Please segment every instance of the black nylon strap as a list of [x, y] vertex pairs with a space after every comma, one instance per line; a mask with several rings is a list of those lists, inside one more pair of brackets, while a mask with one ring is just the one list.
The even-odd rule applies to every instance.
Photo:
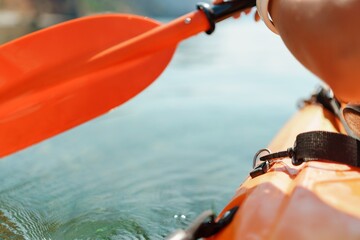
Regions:
[[300, 162], [320, 159], [333, 161], [338, 162], [357, 167], [360, 167], [360, 158], [359, 160], [360, 152], [360, 143], [357, 139], [341, 134], [329, 132], [321, 131], [314, 131], [300, 134], [297, 136], [296, 141], [294, 148], [295, 155], [295, 159]]
[[341, 163], [357, 167], [360, 167], [360, 141], [352, 137], [337, 133], [321, 131], [311, 131], [313, 132], [300, 133], [296, 138], [295, 146], [285, 151], [270, 154], [260, 158], [261, 161], [271, 161], [280, 158], [288, 157], [292, 158], [292, 163], [295, 165], [299, 165], [306, 161], [323, 160], [327, 160]]

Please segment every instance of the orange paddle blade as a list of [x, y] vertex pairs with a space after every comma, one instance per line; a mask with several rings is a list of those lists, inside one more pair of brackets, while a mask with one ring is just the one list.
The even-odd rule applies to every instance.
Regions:
[[[0, 47], [0, 157], [7, 155], [62, 132], [103, 114], [133, 97], [147, 87], [158, 77], [168, 64], [174, 52], [176, 44], [183, 39], [202, 31], [206, 30], [209, 26], [206, 18], [202, 12], [194, 12], [165, 25], [144, 17], [128, 15], [102, 15], [78, 19], [37, 32], [4, 45]], [[192, 20], [190, 25], [185, 19], [190, 17]]]

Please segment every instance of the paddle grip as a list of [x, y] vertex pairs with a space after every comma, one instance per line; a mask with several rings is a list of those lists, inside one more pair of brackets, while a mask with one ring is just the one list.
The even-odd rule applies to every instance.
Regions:
[[232, 16], [234, 13], [256, 6], [256, 0], [235, 0], [233, 1], [227, 1], [220, 4], [211, 5], [207, 3], [202, 3], [202, 2], [197, 4], [197, 9], [198, 9], [204, 12], [210, 24], [210, 29], [206, 31], [207, 34], [211, 34], [215, 29], [215, 24], [227, 18]]

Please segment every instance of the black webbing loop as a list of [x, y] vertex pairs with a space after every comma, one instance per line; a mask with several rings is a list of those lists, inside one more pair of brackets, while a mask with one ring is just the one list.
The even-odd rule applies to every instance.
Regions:
[[261, 161], [269, 161], [283, 157], [288, 157], [292, 158], [292, 163], [295, 165], [299, 165], [303, 162], [317, 160], [327, 160], [345, 164], [357, 167], [360, 167], [360, 141], [352, 137], [337, 133], [321, 131], [314, 131], [310, 132], [302, 133], [296, 137], [296, 141], [293, 148], [290, 148], [286, 151], [284, 151], [267, 155], [260, 158]]
[[360, 167], [359, 155], [359, 142], [357, 139], [341, 134], [331, 132], [319, 131], [313, 131], [315, 132], [310, 132], [299, 134], [296, 139], [296, 144], [294, 148], [295, 154], [295, 158], [300, 162], [320, 159], [333, 161], [357, 167]]

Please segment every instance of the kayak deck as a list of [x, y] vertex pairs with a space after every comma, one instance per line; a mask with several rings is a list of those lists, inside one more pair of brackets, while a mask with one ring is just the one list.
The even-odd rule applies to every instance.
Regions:
[[[298, 166], [293, 166], [290, 159], [285, 159], [275, 163], [267, 173], [254, 178], [248, 178], [239, 188], [233, 198], [219, 216], [236, 206], [240, 207], [231, 223], [215, 236], [209, 239], [360, 239], [360, 169], [342, 164], [325, 161], [311, 161]], [[283, 150], [293, 145], [296, 135], [302, 132], [317, 130], [337, 132], [339, 128], [335, 119], [320, 106], [312, 105], [306, 107], [298, 112], [273, 140], [269, 147], [273, 151]]]

